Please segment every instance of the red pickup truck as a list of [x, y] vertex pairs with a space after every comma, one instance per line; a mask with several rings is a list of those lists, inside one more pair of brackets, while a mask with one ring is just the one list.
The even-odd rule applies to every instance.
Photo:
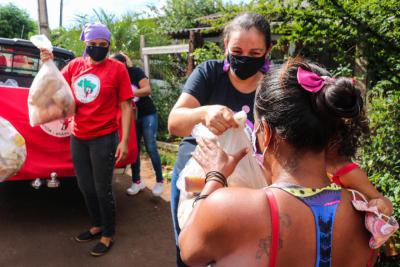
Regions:
[[[71, 158], [69, 141], [70, 131], [70, 119], [62, 120], [49, 123], [41, 126], [31, 127], [29, 123], [27, 100], [30, 86], [40, 67], [40, 62], [39, 51], [30, 41], [18, 39], [12, 39], [0, 38], [0, 116], [9, 121], [19, 132], [25, 138], [27, 150], [27, 157], [24, 165], [21, 169], [15, 176], [8, 179], [5, 181], [26, 180], [34, 180], [33, 185], [40, 186], [41, 180], [52, 178], [47, 184], [53, 188], [59, 184], [55, 177], [75, 177]], [[66, 65], [70, 60], [74, 58], [74, 54], [67, 50], [55, 47], [53, 50], [55, 64], [60, 69]], [[118, 164], [117, 168], [122, 168], [134, 161], [137, 156], [137, 148], [134, 124], [133, 122], [129, 147], [129, 154], [125, 162]]]

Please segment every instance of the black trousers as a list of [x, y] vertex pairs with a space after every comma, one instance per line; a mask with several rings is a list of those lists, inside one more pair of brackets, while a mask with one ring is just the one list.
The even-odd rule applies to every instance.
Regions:
[[115, 154], [118, 143], [118, 133], [116, 132], [110, 134], [89, 140], [84, 140], [71, 136], [71, 145], [72, 157], [75, 173], [77, 177], [79, 188], [83, 195], [91, 220], [92, 226], [98, 227], [102, 227], [102, 236], [109, 237], [115, 235], [115, 201], [112, 189], [112, 180], [115, 161]]

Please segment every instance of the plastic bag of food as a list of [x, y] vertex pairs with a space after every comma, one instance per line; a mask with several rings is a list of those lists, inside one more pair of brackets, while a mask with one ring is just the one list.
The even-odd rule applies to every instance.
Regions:
[[[199, 164], [192, 158], [186, 164], [180, 174], [177, 182], [177, 186], [181, 191], [178, 207], [178, 222], [181, 228], [184, 226], [192, 210], [192, 206], [196, 193], [201, 191], [205, 181], [205, 173]], [[238, 128], [231, 128], [218, 137], [211, 133], [207, 127], [202, 124], [195, 125], [191, 135], [197, 139], [201, 137], [205, 139], [216, 138], [219, 145], [228, 153], [233, 154], [244, 148], [249, 148], [252, 152], [252, 147], [250, 133], [245, 130], [247, 115], [242, 111], [235, 114], [234, 117], [239, 126]], [[263, 171], [251, 154], [249, 152], [238, 164], [234, 171], [228, 179], [228, 186], [244, 187], [256, 189], [267, 186], [267, 181]]]
[[13, 176], [20, 170], [24, 163], [26, 158], [26, 147], [24, 138], [20, 135], [18, 131], [13, 127], [11, 123], [4, 119], [5, 118], [0, 117], [0, 175], [0, 182], [1, 182], [10, 177]]
[[[28, 102], [30, 125], [34, 126], [61, 119], [67, 118], [71, 116], [75, 113], [75, 104], [71, 89], [61, 73], [56, 66], [53, 60], [49, 60], [43, 63], [31, 86], [28, 98]], [[52, 45], [45, 35], [36, 35], [30, 38], [30, 39], [37, 48], [52, 51]]]

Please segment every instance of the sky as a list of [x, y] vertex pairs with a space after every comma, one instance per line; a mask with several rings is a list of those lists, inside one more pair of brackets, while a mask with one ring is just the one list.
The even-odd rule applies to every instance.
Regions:
[[[118, 16], [124, 14], [129, 11], [143, 14], [148, 11], [148, 5], [154, 5], [157, 7], [161, 7], [166, 4], [166, 0], [63, 0], [63, 26], [68, 28], [73, 25], [78, 14], [93, 14], [93, 9], [97, 10], [101, 8], [107, 12], [112, 13]], [[38, 13], [37, 0], [0, 0], [0, 5], [12, 3], [21, 8], [26, 10], [32, 19], [36, 21], [38, 20]], [[60, 0], [47, 0], [47, 9], [50, 29], [54, 29], [59, 26]], [[235, 0], [227, 0], [223, 2], [238, 3], [247, 1]]]

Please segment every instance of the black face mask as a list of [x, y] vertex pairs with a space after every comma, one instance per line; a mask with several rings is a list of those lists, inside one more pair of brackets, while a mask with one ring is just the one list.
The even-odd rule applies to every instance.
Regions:
[[228, 56], [228, 60], [230, 64], [230, 67], [233, 71], [241, 80], [245, 80], [256, 74], [264, 64], [265, 62], [265, 55], [264, 55], [260, 57], [251, 57], [245, 56], [233, 55], [229, 53]]
[[98, 62], [104, 60], [106, 57], [109, 50], [109, 47], [93, 46], [87, 46], [86, 48], [86, 52], [93, 60]]

